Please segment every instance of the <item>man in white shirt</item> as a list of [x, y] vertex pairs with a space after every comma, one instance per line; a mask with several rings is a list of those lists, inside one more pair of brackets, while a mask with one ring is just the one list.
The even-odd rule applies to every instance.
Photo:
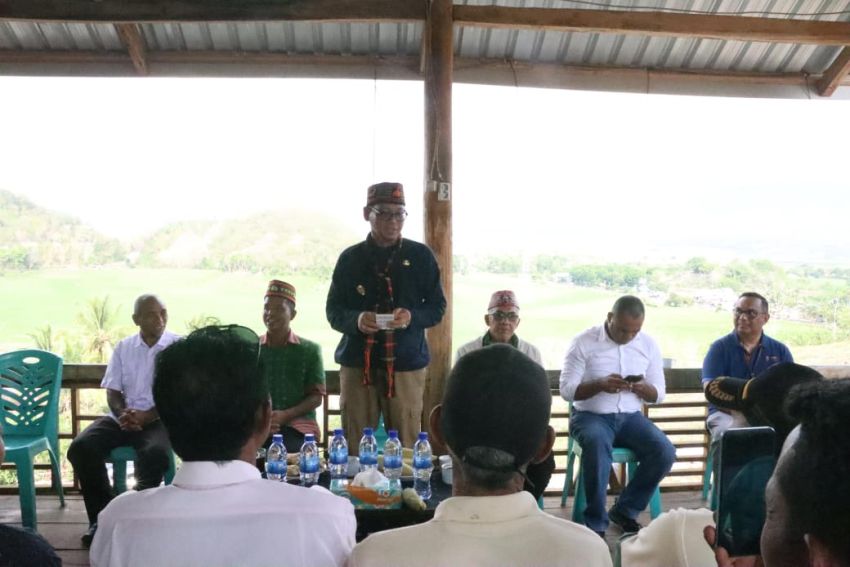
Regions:
[[[603, 325], [590, 328], [574, 338], [568, 349], [560, 379], [560, 391], [563, 398], [573, 403], [569, 432], [582, 448], [581, 465], [586, 495], [587, 507], [584, 513], [586, 525], [603, 537], [610, 519], [628, 533], [638, 531], [641, 526], [635, 519], [646, 507], [657, 486], [672, 467], [675, 457], [675, 448], [664, 433], [653, 424], [642, 412], [644, 404], [662, 402], [666, 392], [661, 353], [654, 340], [641, 332], [645, 311], [643, 304], [636, 296], [623, 296], [617, 300]], [[639, 462], [636, 472], [614, 505], [606, 514], [605, 500], [614, 446], [628, 448], [635, 452]]]
[[[484, 335], [465, 344], [457, 350], [455, 362], [463, 355], [490, 345], [500, 343], [509, 344], [530, 358], [543, 368], [543, 362], [539, 350], [533, 345], [519, 338], [515, 332], [520, 322], [519, 313], [520, 309], [515, 293], [510, 290], [495, 291], [491, 296], [487, 312], [484, 317], [488, 330]], [[554, 452], [550, 454], [543, 462], [530, 464], [527, 470], [524, 489], [530, 492], [536, 499], [543, 494], [549, 483], [555, 467]]]
[[171, 485], [136, 493], [125, 493], [113, 500], [102, 512], [90, 556], [92, 566], [269, 566], [343, 566], [355, 543], [356, 521], [351, 503], [318, 486], [308, 488], [262, 479], [254, 464], [257, 450], [268, 435], [272, 413], [268, 386], [259, 356], [259, 338], [249, 328], [234, 326], [201, 328], [165, 350], [157, 359], [153, 396], [174, 448], [183, 461]]
[[548, 455], [554, 442], [554, 430], [549, 426], [551, 396], [545, 370], [516, 349], [504, 344], [496, 344], [467, 354], [460, 358], [451, 372], [442, 404], [430, 414], [430, 428], [435, 441], [447, 447], [453, 463], [453, 496], [438, 505], [433, 520], [422, 524], [373, 534], [356, 546], [349, 562], [352, 567], [459, 565], [531, 565], [592, 567], [611, 566], [611, 558], [606, 544], [587, 528], [541, 511], [530, 494], [522, 490], [524, 474], [529, 463], [541, 461]]
[[168, 315], [165, 304], [155, 295], [145, 294], [136, 298], [132, 320], [139, 328], [139, 333], [126, 338], [119, 342], [112, 355], [101, 384], [106, 391], [110, 414], [95, 421], [76, 437], [70, 446], [67, 455], [79, 480], [89, 521], [89, 529], [81, 538], [84, 546], [89, 547], [97, 527], [97, 516], [113, 497], [105, 464], [111, 450], [121, 446], [133, 446], [137, 454], [135, 463], [136, 491], [159, 486], [168, 467], [171, 448], [166, 431], [159, 419], [152, 395], [153, 368], [156, 355], [180, 337], [166, 330]]

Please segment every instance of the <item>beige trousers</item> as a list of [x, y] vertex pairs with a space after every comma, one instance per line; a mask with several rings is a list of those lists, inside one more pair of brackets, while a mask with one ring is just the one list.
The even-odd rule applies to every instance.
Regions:
[[387, 377], [385, 368], [373, 368], [371, 372], [371, 385], [363, 385], [363, 369], [342, 366], [340, 370], [340, 405], [342, 422], [351, 455], [356, 455], [364, 427], [377, 428], [379, 415], [383, 413], [386, 430], [397, 429], [403, 446], [411, 448], [415, 442], [421, 427], [426, 369], [411, 371], [396, 371], [394, 379], [395, 396], [387, 398]]

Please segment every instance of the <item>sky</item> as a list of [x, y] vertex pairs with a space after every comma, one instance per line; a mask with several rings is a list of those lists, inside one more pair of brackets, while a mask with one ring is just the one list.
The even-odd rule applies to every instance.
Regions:
[[[850, 101], [715, 98], [458, 85], [453, 87], [453, 204], [455, 253], [483, 254], [501, 251], [524, 254], [553, 253], [582, 258], [665, 260], [703, 255], [715, 260], [752, 256], [783, 262], [850, 262], [850, 233], [844, 225], [850, 203], [846, 133], [850, 130]], [[176, 221], [241, 217], [264, 210], [319, 210], [364, 233], [368, 228], [360, 213], [368, 184], [388, 179], [405, 183], [410, 214], [404, 235], [421, 239], [424, 167], [422, 83], [407, 81], [272, 79], [54, 78], [0, 77], [0, 186], [50, 209], [75, 216], [106, 235], [134, 240]]]

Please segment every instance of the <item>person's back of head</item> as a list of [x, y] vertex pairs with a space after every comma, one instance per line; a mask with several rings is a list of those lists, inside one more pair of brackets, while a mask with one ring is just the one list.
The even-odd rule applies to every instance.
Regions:
[[238, 459], [245, 443], [255, 434], [269, 403], [269, 389], [260, 367], [258, 338], [246, 327], [230, 326], [226, 327], [207, 327], [196, 331], [169, 346], [157, 357], [153, 388], [153, 397], [160, 416], [167, 430], [174, 450], [185, 461], [225, 461]]
[[800, 434], [777, 468], [775, 475], [787, 505], [789, 518], [797, 532], [806, 535], [810, 553], [819, 553], [822, 562], [813, 564], [833, 566], [850, 566], [850, 442], [850, 378], [827, 380], [797, 387], [792, 392], [787, 406], [789, 414], [800, 422]]
[[532, 460], [548, 453], [554, 435], [549, 423], [552, 397], [545, 371], [528, 357], [509, 345], [497, 344], [467, 354], [460, 359], [451, 372], [442, 403], [439, 426], [443, 439], [460, 464], [463, 476], [469, 483], [484, 490], [496, 490], [506, 487]]

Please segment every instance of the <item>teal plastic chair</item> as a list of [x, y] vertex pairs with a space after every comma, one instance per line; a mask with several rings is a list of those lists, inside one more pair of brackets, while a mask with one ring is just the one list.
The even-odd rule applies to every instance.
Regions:
[[[123, 493], [127, 490], [126, 481], [126, 465], [128, 461], [136, 461], [137, 457], [135, 449], [131, 446], [121, 446], [111, 451], [107, 461], [113, 463], [113, 488], [116, 495]], [[169, 465], [164, 475], [164, 483], [167, 485], [172, 483], [176, 470], [175, 456], [173, 451], [169, 451]]]
[[387, 431], [385, 427], [383, 415], [380, 413], [378, 425], [374, 431], [374, 435], [376, 440], [379, 453], [383, 453], [384, 446], [386, 441], [388, 437]]
[[[586, 497], [581, 466], [581, 447], [571, 434], [568, 439], [567, 458], [567, 465], [564, 484], [561, 499], [561, 507], [565, 507], [572, 483], [573, 475], [576, 459], [578, 459], [579, 467], [575, 490], [572, 520], [577, 523], [584, 524], [584, 511], [586, 507]], [[612, 453], [612, 463], [623, 463], [627, 465], [627, 475], [630, 479], [634, 474], [638, 463], [637, 456], [630, 449], [619, 447], [614, 447]], [[650, 514], [653, 519], [661, 514], [661, 501], [660, 490], [657, 486], [650, 501]], [[570, 416], [573, 411], [573, 406], [571, 402], [569, 408]]]
[[709, 506], [711, 510], [717, 510], [717, 493], [716, 488], [713, 484], [714, 471], [713, 470], [714, 451], [709, 447], [706, 458], [704, 476], [703, 474], [702, 501], [709, 501], [709, 494], [710, 498]]
[[17, 471], [22, 522], [23, 526], [37, 529], [34, 475], [34, 458], [42, 452], [48, 452], [52, 469], [52, 486], [58, 492], [61, 507], [65, 506], [62, 484], [58, 439], [58, 408], [62, 377], [62, 357], [40, 350], [21, 350], [0, 355], [0, 388], [2, 392], [0, 411], [6, 450], [6, 461], [14, 463]]

